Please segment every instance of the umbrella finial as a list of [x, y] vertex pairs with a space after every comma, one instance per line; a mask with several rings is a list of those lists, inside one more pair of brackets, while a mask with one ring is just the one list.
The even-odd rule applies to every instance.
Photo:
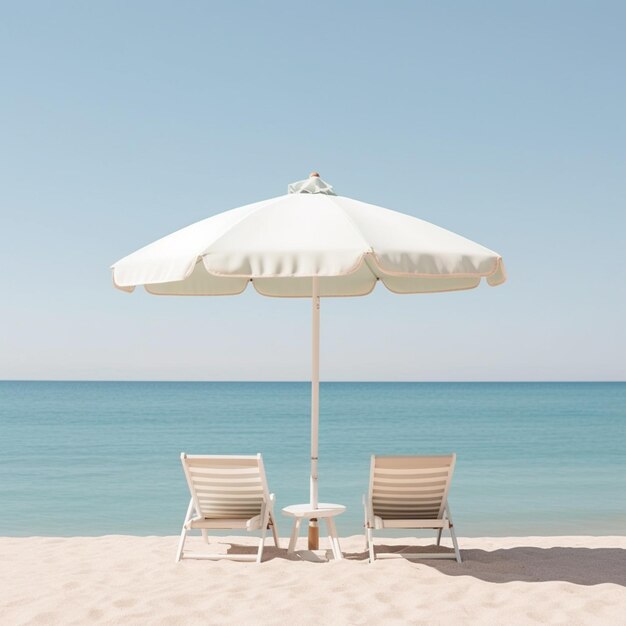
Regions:
[[319, 173], [315, 171], [312, 171], [307, 179], [293, 183], [288, 186], [288, 193], [324, 194], [329, 195], [336, 195], [333, 189], [333, 187], [322, 180]]

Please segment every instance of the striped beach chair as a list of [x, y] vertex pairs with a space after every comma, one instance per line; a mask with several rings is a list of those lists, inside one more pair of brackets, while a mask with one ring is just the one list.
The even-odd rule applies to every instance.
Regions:
[[371, 456], [370, 482], [368, 495], [363, 498], [365, 514], [365, 537], [370, 562], [374, 561], [376, 557], [374, 549], [373, 532], [380, 529], [437, 529], [437, 545], [440, 545], [443, 528], [449, 530], [454, 548], [454, 553], [435, 553], [412, 555], [418, 558], [454, 558], [461, 564], [461, 557], [447, 499], [449, 488], [455, 465], [456, 454], [441, 456]]
[[[269, 494], [261, 453], [254, 456], [233, 456], [189, 455], [182, 452], [181, 460], [191, 496], [180, 537], [176, 558], [177, 562], [184, 558], [211, 559], [255, 560], [258, 564], [262, 560], [266, 531], [271, 528], [276, 546], [279, 547], [278, 532], [273, 512], [274, 494]], [[260, 531], [260, 541], [257, 555], [244, 554], [236, 555], [185, 551], [184, 546], [187, 533], [198, 528], [208, 544], [208, 530], [233, 530]]]

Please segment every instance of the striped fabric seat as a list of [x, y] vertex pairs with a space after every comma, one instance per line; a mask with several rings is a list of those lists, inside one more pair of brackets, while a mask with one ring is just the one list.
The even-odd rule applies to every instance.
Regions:
[[[447, 498], [456, 458], [455, 454], [440, 456], [372, 456], [371, 465], [369, 495], [364, 497], [366, 542], [370, 555], [370, 561], [374, 561], [373, 530], [378, 529], [389, 528], [422, 529], [438, 529], [437, 545], [440, 544], [442, 531], [445, 527], [450, 532], [455, 550], [454, 556], [443, 553], [435, 553], [438, 559], [449, 555], [461, 563], [461, 559], [450, 514]], [[434, 557], [435, 555], [423, 555], [423, 557]]]
[[191, 499], [183, 527], [177, 558], [239, 558], [249, 561], [250, 555], [216, 555], [184, 552], [184, 543], [187, 532], [193, 529], [200, 529], [207, 542], [209, 529], [245, 529], [249, 531], [260, 530], [262, 534], [258, 553], [256, 558], [257, 562], [261, 561], [264, 544], [265, 532], [269, 527], [273, 531], [275, 543], [278, 547], [278, 535], [273, 513], [274, 495], [269, 493], [261, 454], [254, 456], [223, 456], [189, 455], [182, 453], [181, 460], [191, 495]]

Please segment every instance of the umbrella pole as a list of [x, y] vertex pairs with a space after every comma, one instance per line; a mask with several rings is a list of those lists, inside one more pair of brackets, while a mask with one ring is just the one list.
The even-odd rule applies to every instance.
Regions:
[[[312, 282], [312, 356], [311, 419], [311, 467], [310, 490], [310, 504], [312, 509], [316, 509], [318, 505], [318, 437], [319, 411], [319, 359], [320, 337], [320, 312], [319, 277], [313, 277]], [[308, 550], [315, 550], [319, 548], [319, 535], [318, 520], [314, 518], [310, 520], [308, 535]]]

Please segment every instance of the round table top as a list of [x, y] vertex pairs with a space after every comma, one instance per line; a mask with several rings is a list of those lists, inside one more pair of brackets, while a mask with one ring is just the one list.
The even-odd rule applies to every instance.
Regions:
[[299, 504], [287, 506], [282, 509], [282, 514], [286, 516], [297, 517], [314, 518], [331, 517], [342, 513], [347, 509], [344, 505], [328, 503], [318, 503], [318, 508], [312, 508], [311, 503]]

